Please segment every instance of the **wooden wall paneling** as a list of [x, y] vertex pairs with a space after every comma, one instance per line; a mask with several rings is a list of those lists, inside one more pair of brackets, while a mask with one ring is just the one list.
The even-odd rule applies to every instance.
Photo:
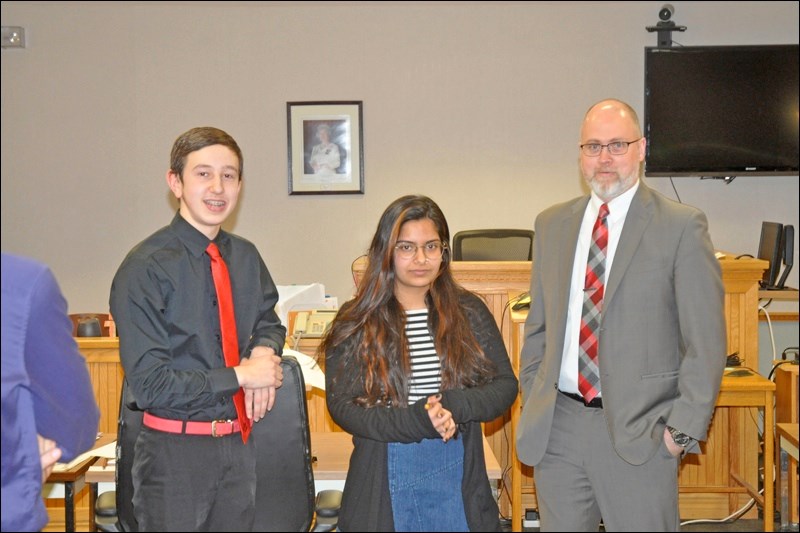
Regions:
[[119, 343], [116, 337], [89, 337], [85, 338], [76, 338], [79, 350], [86, 359], [97, 402], [101, 412], [101, 416], [98, 430], [104, 433], [116, 433], [119, 403], [123, 379], [123, 372], [119, 357]]

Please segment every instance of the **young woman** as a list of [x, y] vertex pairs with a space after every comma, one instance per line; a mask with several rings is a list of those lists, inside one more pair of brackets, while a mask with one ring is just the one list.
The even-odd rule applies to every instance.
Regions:
[[511, 406], [517, 394], [518, 385], [496, 322], [481, 299], [457, 285], [450, 272], [449, 229], [444, 215], [436, 203], [424, 196], [405, 196], [394, 201], [383, 213], [369, 250], [368, 265], [355, 298], [342, 306], [319, 350], [326, 355], [327, 404], [333, 420], [353, 436], [354, 447], [344, 491], [339, 523], [341, 531], [500, 531], [499, 514], [486, 473], [480, 423], [498, 418]]

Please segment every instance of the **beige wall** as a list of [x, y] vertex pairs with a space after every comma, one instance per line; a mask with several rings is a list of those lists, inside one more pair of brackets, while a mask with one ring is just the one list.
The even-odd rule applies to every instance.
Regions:
[[[311, 2], [2, 2], [2, 24], [26, 27], [27, 49], [2, 51], [2, 250], [33, 256], [52, 265], [74, 312], [106, 311], [111, 278], [129, 248], [170, 220], [174, 210], [164, 179], [173, 138], [190, 127], [209, 124], [225, 129], [239, 141], [245, 156], [245, 185], [240, 209], [227, 228], [255, 242], [279, 284], [321, 282], [341, 300], [351, 295], [350, 263], [366, 249], [380, 213], [391, 200], [406, 193], [425, 193], [440, 202], [454, 231], [483, 227], [532, 227], [536, 214], [549, 205], [583, 193], [576, 163], [579, 121], [588, 105], [611, 95], [643, 108], [643, 47], [656, 45], [656, 35], [644, 29], [658, 21], [659, 2]], [[286, 101], [363, 100], [366, 195], [287, 196]], [[798, 177], [750, 178], [740, 177], [730, 184], [687, 177], [673, 180], [682, 200], [706, 210], [717, 249], [755, 253], [762, 219], [798, 224]], [[672, 37], [683, 45], [798, 43], [798, 2], [675, 2], [675, 21], [689, 29]], [[675, 198], [669, 179], [649, 178], [650, 185]], [[798, 287], [797, 267], [789, 282]]]

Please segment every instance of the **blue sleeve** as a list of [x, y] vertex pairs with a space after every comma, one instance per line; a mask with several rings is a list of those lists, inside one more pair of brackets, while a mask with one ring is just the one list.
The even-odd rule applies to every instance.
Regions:
[[67, 304], [50, 269], [45, 269], [34, 281], [31, 296], [30, 320], [35, 323], [27, 324], [25, 344], [25, 361], [33, 397], [37, 432], [44, 437], [54, 440], [62, 451], [61, 462], [67, 462], [95, 445], [100, 413], [95, 399], [85, 359], [79, 352], [72, 334], [72, 325], [67, 313]]

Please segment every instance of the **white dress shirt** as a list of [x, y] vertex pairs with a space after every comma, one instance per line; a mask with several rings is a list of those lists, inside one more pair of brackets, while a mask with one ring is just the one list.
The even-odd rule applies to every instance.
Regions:
[[[585, 278], [588, 256], [592, 238], [593, 227], [600, 207], [604, 202], [593, 192], [584, 214], [578, 237], [574, 262], [572, 271], [565, 338], [559, 382], [559, 390], [579, 395], [578, 384], [579, 334], [583, 306]], [[611, 269], [617, 246], [631, 202], [640, 182], [637, 180], [636, 184], [628, 190], [608, 203], [609, 213], [607, 218], [608, 232], [608, 242], [606, 254], [604, 287]], [[598, 359], [598, 365], [602, 367], [602, 361]], [[603, 396], [601, 390], [598, 396]]]

